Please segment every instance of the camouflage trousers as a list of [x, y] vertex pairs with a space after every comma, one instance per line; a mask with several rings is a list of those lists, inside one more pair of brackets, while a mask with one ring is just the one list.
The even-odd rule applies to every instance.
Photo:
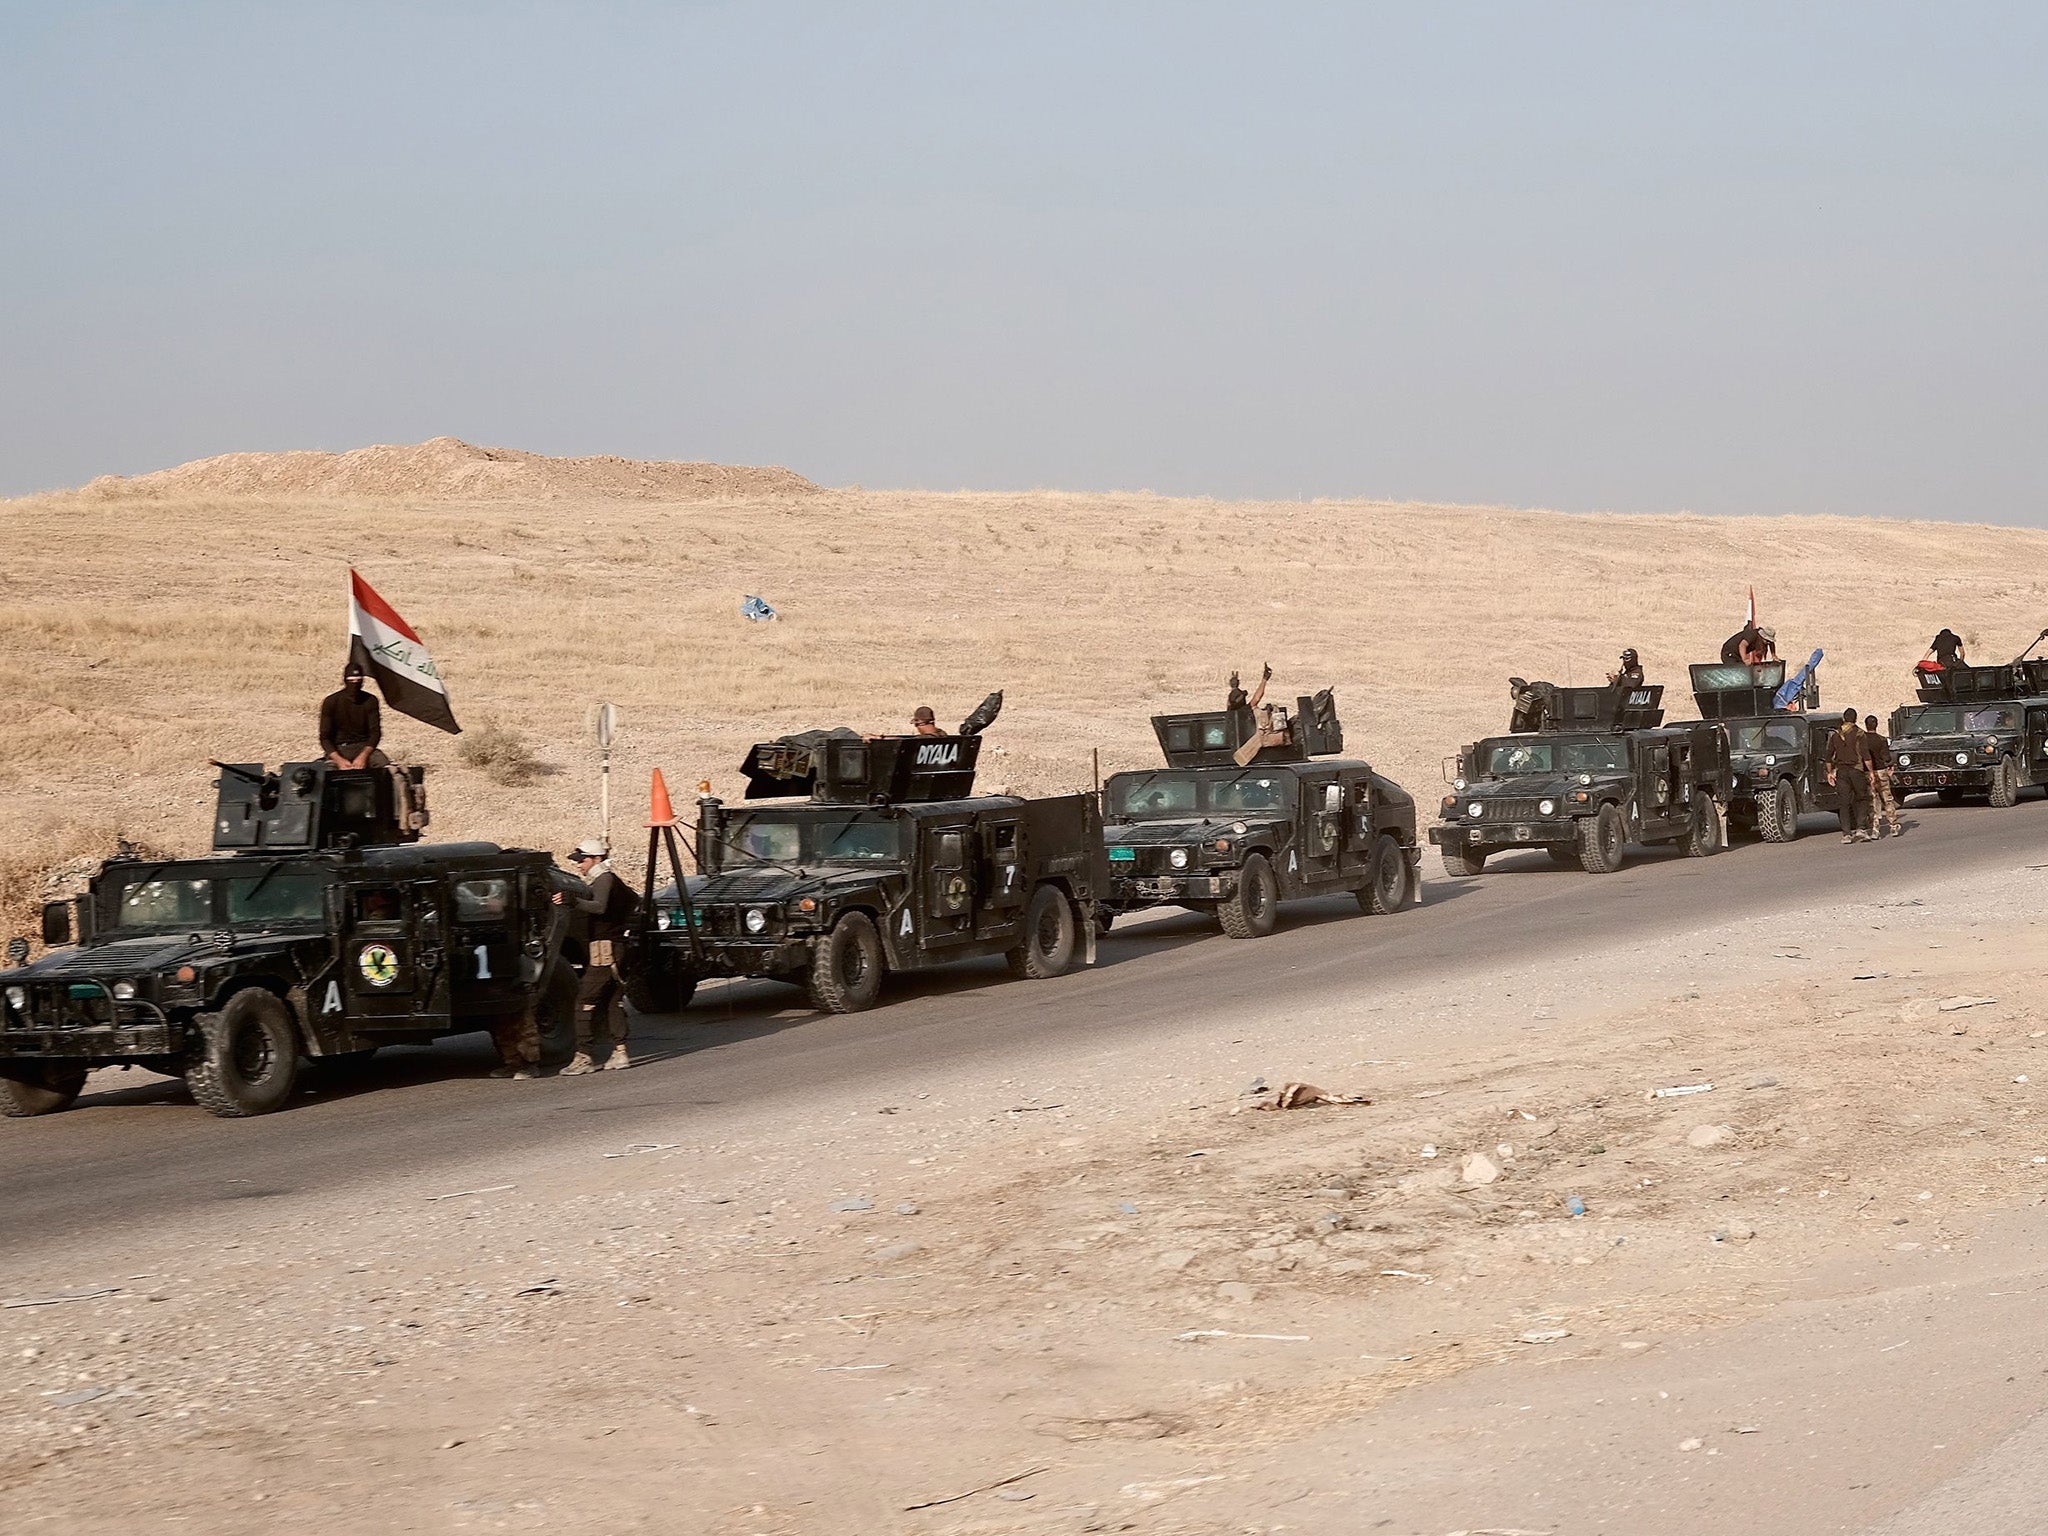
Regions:
[[1892, 788], [1892, 770], [1875, 770], [1870, 776], [1873, 823], [1889, 826], [1896, 831], [1901, 825], [1899, 808]]
[[537, 1067], [541, 1058], [541, 1044], [539, 1028], [530, 1009], [524, 1009], [515, 1014], [501, 1017], [492, 1025], [491, 1034], [503, 1064], [510, 1067]]

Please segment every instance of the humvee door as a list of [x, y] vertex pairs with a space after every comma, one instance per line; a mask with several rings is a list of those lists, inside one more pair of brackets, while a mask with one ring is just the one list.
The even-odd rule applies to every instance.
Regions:
[[341, 991], [349, 1026], [359, 1029], [410, 1029], [437, 1022], [447, 1014], [447, 992], [438, 881], [369, 878], [346, 885], [343, 892]]
[[1304, 775], [1299, 784], [1298, 812], [1299, 834], [1295, 840], [1301, 852], [1300, 878], [1305, 885], [1332, 880], [1337, 877], [1347, 841], [1344, 808], [1344, 790], [1334, 774]]
[[514, 869], [453, 874], [447, 881], [452, 937], [449, 973], [450, 1008], [457, 1015], [499, 1014], [520, 1009], [530, 998], [521, 941], [526, 917], [523, 907], [532, 894]]
[[941, 825], [923, 824], [920, 829], [924, 844], [923, 930], [925, 944], [937, 946], [969, 940], [974, 936], [974, 913], [977, 895], [973, 855], [974, 826], [965, 820]]

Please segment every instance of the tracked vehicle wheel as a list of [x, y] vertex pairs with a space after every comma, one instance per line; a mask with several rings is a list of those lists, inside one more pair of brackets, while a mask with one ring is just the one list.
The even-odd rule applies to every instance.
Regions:
[[1277, 923], [1278, 884], [1265, 855], [1254, 853], [1245, 858], [1234, 894], [1219, 904], [1217, 914], [1225, 933], [1234, 938], [1251, 938], [1271, 934]]
[[1765, 842], [1784, 843], [1796, 840], [1799, 835], [1798, 823], [1801, 812], [1799, 789], [1795, 781], [1785, 780], [1756, 793], [1756, 822], [1758, 831]]
[[210, 1113], [225, 1118], [249, 1117], [276, 1111], [288, 1100], [297, 1080], [299, 1067], [297, 1032], [288, 1006], [274, 995], [256, 987], [237, 992], [219, 1012], [197, 1016], [200, 1037], [185, 1068], [185, 1081], [196, 1102]]
[[1442, 860], [1447, 874], [1456, 877], [1470, 877], [1479, 875], [1483, 870], [1487, 856], [1484, 850], [1472, 851], [1447, 844], [1442, 847]]
[[2017, 766], [2011, 755], [2002, 757], [1993, 776], [1989, 797], [1989, 805], [2003, 809], [2017, 804], [2020, 786]]
[[1376, 839], [1370, 865], [1368, 884], [1355, 893], [1361, 908], [1370, 915], [1391, 915], [1409, 903], [1410, 877], [1408, 862], [1398, 842], [1391, 836], [1383, 834]]
[[1580, 819], [1577, 825], [1577, 845], [1580, 864], [1586, 872], [1597, 874], [1611, 873], [1620, 869], [1625, 859], [1626, 829], [1622, 815], [1617, 807], [1611, 803], [1602, 805], [1594, 817]]
[[1063, 889], [1046, 883], [1035, 890], [1024, 920], [1023, 942], [1004, 954], [1011, 975], [1020, 979], [1050, 979], [1071, 970], [1076, 955], [1078, 926], [1074, 911]]
[[13, 1062], [0, 1069], [0, 1116], [23, 1118], [55, 1113], [70, 1107], [82, 1090], [89, 1070], [85, 1063], [51, 1062], [47, 1063]]
[[877, 1001], [885, 968], [880, 937], [871, 918], [856, 910], [841, 917], [828, 934], [814, 943], [806, 987], [813, 1006], [822, 1012], [845, 1013], [864, 1011]]

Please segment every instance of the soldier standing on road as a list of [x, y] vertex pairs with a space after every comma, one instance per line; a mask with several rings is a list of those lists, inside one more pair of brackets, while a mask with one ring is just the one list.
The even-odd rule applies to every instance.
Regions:
[[352, 660], [344, 668], [342, 688], [324, 698], [320, 707], [319, 736], [321, 750], [328, 762], [341, 769], [381, 768], [388, 765], [388, 758], [378, 749], [381, 738], [380, 708], [376, 697], [364, 690], [364, 668]]
[[[632, 1065], [627, 1052], [627, 1019], [616, 948], [629, 936], [639, 897], [610, 866], [606, 844], [592, 838], [581, 843], [569, 857], [572, 864], [592, 890], [588, 898], [567, 897], [559, 891], [552, 898], [557, 905], [568, 905], [588, 929], [588, 961], [578, 987], [575, 1022], [575, 1055], [560, 1075], [582, 1075], [601, 1070], [624, 1070]], [[594, 1045], [600, 1034], [612, 1042], [612, 1050], [601, 1065], [595, 1060]]]
[[1845, 844], [1874, 840], [1869, 828], [1871, 805], [1869, 775], [1863, 739], [1856, 712], [1850, 708], [1830, 742], [1827, 755], [1827, 780], [1836, 790], [1837, 811]]
[[1872, 795], [1872, 816], [1877, 836], [1898, 836], [1902, 831], [1900, 812], [1892, 789], [1893, 761], [1887, 737], [1879, 732], [1877, 716], [1869, 715], [1864, 718], [1863, 743], [1865, 760], [1868, 766]]

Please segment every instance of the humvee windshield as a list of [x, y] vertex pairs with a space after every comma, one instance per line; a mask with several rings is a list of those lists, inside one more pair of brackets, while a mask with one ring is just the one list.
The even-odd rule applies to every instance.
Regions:
[[217, 913], [218, 892], [225, 890], [225, 921], [231, 925], [255, 925], [286, 921], [323, 920], [327, 877], [318, 871], [273, 864], [269, 869], [225, 878], [204, 874], [166, 875], [152, 871], [121, 886], [116, 899], [115, 926], [136, 929], [212, 927], [222, 920]]
[[116, 904], [116, 925], [123, 928], [200, 927], [213, 923], [213, 881], [207, 877], [173, 876], [135, 880], [121, 887]]
[[1625, 748], [1620, 742], [1608, 739], [1584, 740], [1519, 739], [1488, 743], [1483, 759], [1486, 774], [1496, 777], [1619, 770], [1626, 767]]
[[1732, 747], [1736, 752], [1795, 753], [1803, 749], [1801, 726], [1795, 723], [1751, 721], [1731, 726]]
[[1904, 729], [1907, 735], [1930, 735], [1975, 734], [2017, 729], [2017, 712], [2009, 707], [1966, 708], [1946, 706], [1911, 709], [1905, 712]]
[[1168, 819], [1210, 813], [1220, 816], [1287, 810], [1291, 778], [1268, 769], [1256, 768], [1215, 776], [1183, 772], [1162, 772], [1115, 776], [1109, 782], [1107, 795], [1111, 816], [1129, 820]]
[[731, 818], [725, 830], [724, 864], [728, 867], [763, 865], [799, 866], [823, 863], [874, 863], [901, 859], [901, 824], [894, 819], [864, 816], [830, 818], [747, 815]]

